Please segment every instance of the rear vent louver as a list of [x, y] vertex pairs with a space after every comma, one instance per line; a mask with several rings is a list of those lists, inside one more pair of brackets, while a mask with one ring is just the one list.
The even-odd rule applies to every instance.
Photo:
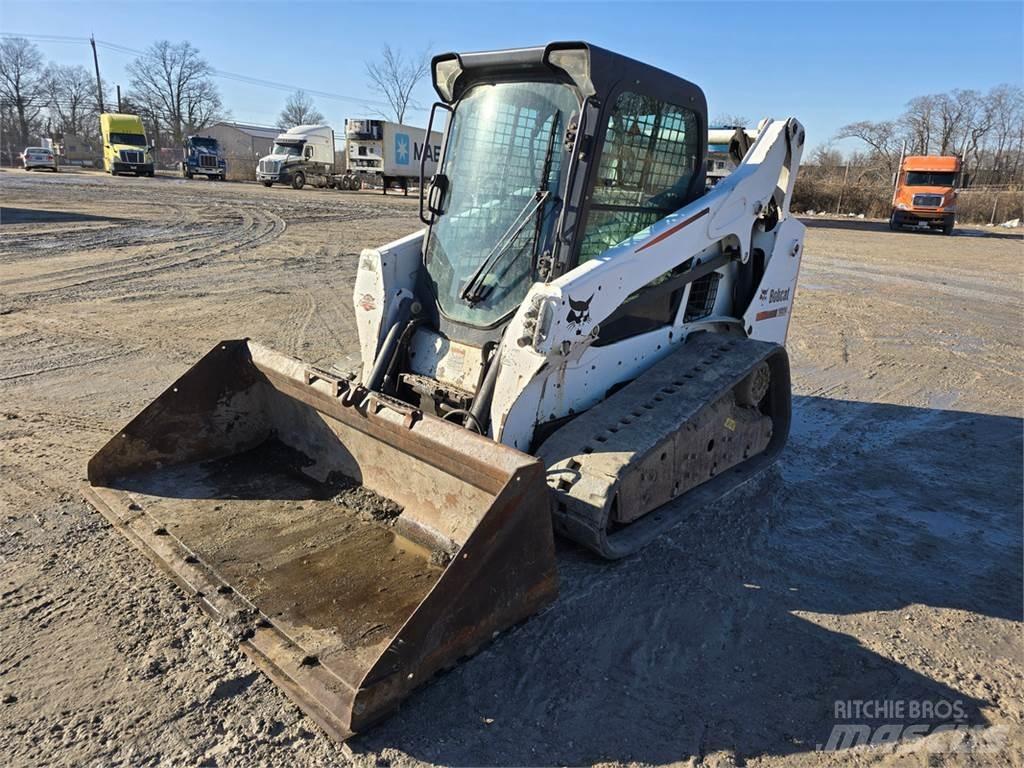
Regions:
[[712, 314], [717, 296], [718, 286], [721, 274], [713, 272], [700, 278], [692, 283], [684, 314], [684, 322], [692, 322], [707, 317]]

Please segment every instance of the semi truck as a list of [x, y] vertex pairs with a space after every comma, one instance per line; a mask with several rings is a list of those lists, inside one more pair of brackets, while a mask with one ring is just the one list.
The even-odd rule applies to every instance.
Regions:
[[182, 150], [182, 160], [178, 167], [183, 178], [191, 179], [196, 175], [204, 175], [209, 179], [224, 180], [226, 176], [226, 161], [221, 155], [221, 150], [218, 142], [215, 138], [199, 136], [189, 136], [184, 139]]
[[341, 169], [336, 168], [334, 130], [328, 125], [301, 125], [289, 129], [276, 138], [270, 154], [259, 159], [257, 167], [257, 181], [269, 188], [276, 183], [289, 184], [295, 189], [301, 189], [308, 183], [321, 187], [331, 187], [344, 188], [345, 176]]
[[961, 169], [961, 159], [956, 156], [922, 156], [910, 155], [902, 158], [895, 181], [889, 227], [895, 231], [907, 226], [930, 229], [940, 229], [946, 236], [954, 232], [957, 195], [956, 189]]
[[137, 115], [118, 113], [104, 113], [99, 116], [103, 146], [103, 158], [104, 170], [112, 175], [124, 173], [133, 173], [137, 176], [145, 175], [150, 177], [154, 176], [154, 167], [153, 146], [147, 139], [141, 118]]
[[428, 178], [435, 173], [442, 143], [442, 133], [433, 131], [428, 141], [424, 141], [425, 129], [381, 120], [365, 119], [346, 119], [345, 125], [348, 165], [350, 172], [362, 181], [382, 184], [385, 194], [390, 184], [397, 183], [407, 192], [410, 178], [418, 182], [420, 170], [421, 157], [425, 156], [424, 176]]

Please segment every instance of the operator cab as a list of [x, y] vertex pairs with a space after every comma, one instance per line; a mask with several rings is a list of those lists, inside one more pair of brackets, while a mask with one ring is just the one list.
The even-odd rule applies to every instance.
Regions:
[[[424, 238], [411, 331], [402, 334], [395, 358], [399, 376], [387, 378], [391, 393], [439, 415], [487, 409], [486, 375], [503, 331], [536, 281], [549, 281], [639, 233], [704, 193], [707, 143], [706, 99], [695, 83], [587, 43], [569, 42], [531, 48], [436, 56], [432, 61], [433, 84], [440, 100], [432, 107], [428, 135], [439, 112], [448, 113], [438, 173], [420, 184], [420, 216], [428, 228]], [[615, 340], [670, 322], [678, 309], [682, 291], [654, 300], [627, 301], [598, 343]]]
[[544, 47], [436, 56], [432, 62], [434, 87], [441, 99], [431, 112], [431, 124], [438, 111], [449, 112], [441, 164], [431, 183], [421, 185], [425, 221], [423, 306], [433, 309], [433, 324], [443, 336], [478, 343], [496, 340], [534, 282], [552, 279], [639, 232], [703, 194], [707, 137], [706, 99], [697, 85], [629, 58], [583, 43], [554, 43]]

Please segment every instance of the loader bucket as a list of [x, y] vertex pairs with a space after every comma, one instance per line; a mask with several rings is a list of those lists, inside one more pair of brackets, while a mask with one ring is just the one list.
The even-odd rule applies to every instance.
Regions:
[[87, 499], [221, 622], [258, 666], [333, 737], [343, 740], [388, 713], [417, 686], [551, 601], [558, 591], [544, 468], [536, 459], [385, 397], [367, 392], [297, 360], [243, 340], [221, 342], [113, 438], [89, 461]]

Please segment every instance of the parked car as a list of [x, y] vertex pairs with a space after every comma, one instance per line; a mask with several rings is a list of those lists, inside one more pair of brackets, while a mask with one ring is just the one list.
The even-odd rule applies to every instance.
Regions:
[[43, 147], [27, 147], [21, 155], [24, 170], [31, 170], [37, 168], [48, 168], [56, 172], [59, 170], [56, 155], [50, 150]]

